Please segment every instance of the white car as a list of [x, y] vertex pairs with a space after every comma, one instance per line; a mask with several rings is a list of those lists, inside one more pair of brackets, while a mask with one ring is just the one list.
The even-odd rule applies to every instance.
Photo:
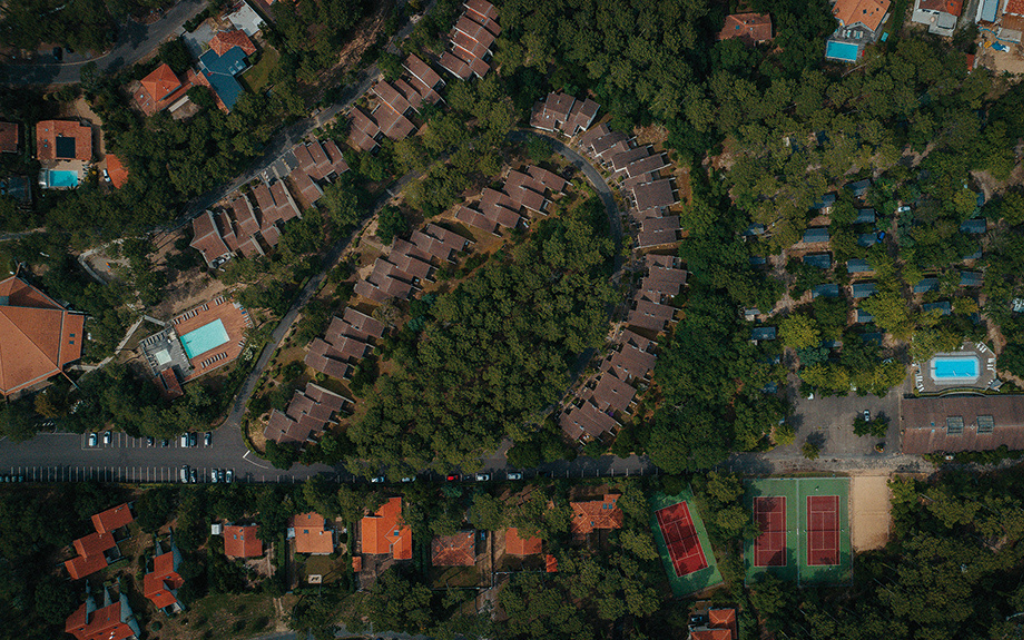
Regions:
[[523, 479], [522, 473], [518, 472], [509, 472], [507, 475], [507, 479], [511, 481], [518, 481]]
[[108, 446], [111, 442], [111, 433], [109, 432], [104, 432], [103, 435], [103, 444]]
[[491, 477], [490, 474], [484, 473], [476, 473], [475, 476], [475, 481], [480, 482], [485, 482], [490, 481]]
[[182, 483], [188, 483], [189, 479], [189, 465], [182, 465], [180, 472], [180, 479]]
[[185, 433], [180, 436], [180, 447], [185, 448], [189, 447], [189, 438], [187, 433]]
[[98, 438], [96, 433], [89, 433], [87, 442], [89, 447], [93, 447], [97, 446]]
[[210, 480], [213, 484], [218, 482], [218, 473], [216, 469], [212, 469], [210, 473]]
[[373, 483], [382, 483], [386, 480], [384, 476], [375, 476], [371, 478], [370, 477], [370, 482]]

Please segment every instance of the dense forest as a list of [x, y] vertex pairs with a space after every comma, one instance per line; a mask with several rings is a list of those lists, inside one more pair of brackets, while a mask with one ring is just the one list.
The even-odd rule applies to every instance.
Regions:
[[429, 309], [427, 326], [413, 340], [392, 350], [391, 357], [401, 367], [395, 374], [382, 376], [367, 399], [365, 413], [348, 429], [348, 437], [356, 444], [357, 457], [398, 470], [417, 470], [432, 466], [440, 470], [479, 465], [479, 454], [496, 449], [503, 437], [528, 438], [543, 409], [555, 401], [569, 383], [568, 369], [581, 352], [601, 344], [606, 331], [607, 305], [616, 297], [607, 281], [614, 247], [606, 237], [608, 221], [598, 198], [590, 196], [571, 208], [538, 223], [534, 232], [519, 244], [501, 250], [451, 292], [441, 294]]

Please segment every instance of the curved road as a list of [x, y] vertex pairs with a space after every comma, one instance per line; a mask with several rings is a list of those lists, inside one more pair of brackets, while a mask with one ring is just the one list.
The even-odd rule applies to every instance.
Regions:
[[147, 25], [132, 21], [121, 27], [117, 34], [117, 45], [110, 51], [95, 57], [65, 63], [32, 61], [6, 64], [0, 67], [0, 79], [4, 84], [19, 85], [50, 85], [80, 83], [82, 66], [94, 61], [99, 72], [112, 72], [136, 63], [173, 35], [184, 23], [201, 12], [207, 5], [206, 0], [181, 0], [163, 14], [159, 20]]

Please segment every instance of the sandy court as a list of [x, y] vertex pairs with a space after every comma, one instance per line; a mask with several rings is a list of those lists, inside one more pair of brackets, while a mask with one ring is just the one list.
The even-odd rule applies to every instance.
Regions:
[[882, 547], [888, 542], [891, 520], [891, 509], [890, 492], [888, 486], [889, 475], [851, 476], [850, 489], [850, 503], [851, 541], [852, 547], [855, 552], [877, 549]]

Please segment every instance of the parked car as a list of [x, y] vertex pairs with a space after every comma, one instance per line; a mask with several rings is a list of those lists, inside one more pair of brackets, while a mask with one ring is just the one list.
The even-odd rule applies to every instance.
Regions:
[[183, 448], [187, 448], [189, 445], [189, 438], [187, 433], [183, 433], [180, 437], [180, 446]]
[[111, 433], [108, 431], [103, 433], [103, 444], [108, 446], [111, 442]]
[[375, 476], [370, 478], [370, 482], [373, 483], [382, 483], [385, 481], [385, 477], [381, 475], [382, 476]]
[[870, 422], [870, 411], [868, 410], [864, 410], [863, 413], [863, 420], [866, 422]]
[[153, 437], [147, 437], [146, 441], [147, 447], [151, 447], [154, 446], [155, 440]]
[[89, 447], [93, 447], [97, 446], [98, 438], [96, 433], [90, 433], [87, 442]]
[[182, 465], [180, 472], [180, 479], [182, 483], [187, 483], [189, 480], [189, 465]]
[[160, 446], [163, 447], [168, 447], [170, 444], [170, 440], [168, 439], [163, 439]]
[[221, 482], [225, 482], [226, 481], [226, 477], [225, 470], [221, 469], [217, 471], [218, 476], [218, 480]]
[[190, 482], [192, 483], [196, 483], [197, 481], [197, 470], [193, 468], [193, 469], [190, 470]]
[[486, 482], [491, 480], [490, 474], [486, 473], [478, 473], [474, 475], [477, 482]]
[[416, 478], [415, 476], [410, 476], [406, 477], [403, 477], [401, 480], [402, 483], [408, 483], [413, 482], [417, 479]]
[[103, 168], [102, 172], [103, 178], [106, 183], [110, 183], [111, 181], [108, 170]]
[[225, 482], [230, 484], [233, 480], [233, 470], [228, 468], [225, 472]]
[[462, 477], [458, 474], [450, 474], [446, 476], [446, 481], [451, 482], [456, 482], [460, 480], [461, 478]]
[[519, 481], [523, 479], [523, 476], [521, 472], [509, 472], [507, 475], [507, 479], [511, 481]]
[[212, 433], [208, 432], [204, 434], [204, 446], [210, 446], [212, 442]]
[[210, 480], [213, 484], [218, 482], [218, 473], [216, 469], [212, 469], [210, 473]]
[[189, 433], [189, 446], [193, 447], [198, 446], [198, 435], [195, 433]]

